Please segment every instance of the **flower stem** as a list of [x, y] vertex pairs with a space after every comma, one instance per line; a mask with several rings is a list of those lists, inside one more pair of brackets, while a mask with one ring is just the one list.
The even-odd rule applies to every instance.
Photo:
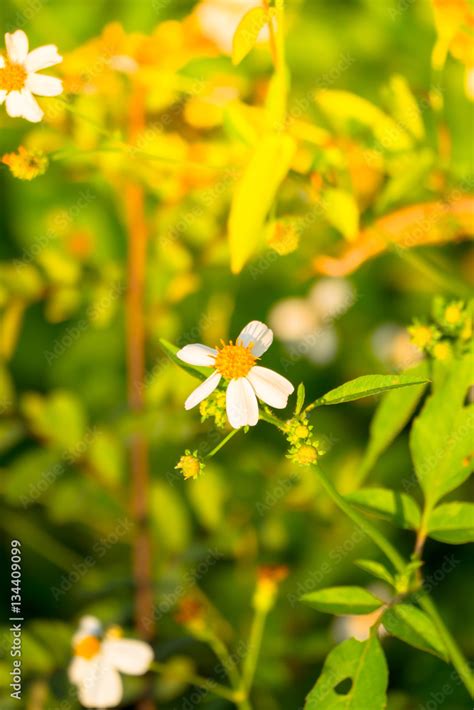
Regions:
[[[144, 194], [142, 187], [133, 181], [125, 183], [124, 199], [128, 236], [128, 286], [126, 296], [126, 344], [128, 404], [133, 413], [139, 413], [143, 408], [143, 383], [145, 371], [145, 335], [144, 296], [147, 244], [148, 238], [145, 216]], [[147, 639], [152, 638], [154, 633], [153, 594], [152, 589], [152, 562], [151, 539], [149, 527], [149, 487], [148, 444], [145, 436], [138, 431], [132, 435], [130, 445], [132, 515], [135, 523], [133, 546], [133, 573], [135, 588], [135, 625], [140, 635]], [[133, 142], [142, 130], [145, 122], [144, 103], [144, 93], [140, 86], [136, 86], [131, 97], [128, 123], [129, 139]]]
[[261, 609], [257, 608], [254, 614], [249, 639], [249, 644], [242, 671], [242, 690], [247, 694], [249, 693], [255, 673], [260, 652], [267, 612]]
[[239, 430], [240, 429], [233, 429], [209, 454], [207, 454], [206, 458], [210, 458], [214, 456], [220, 449], [224, 447], [227, 443]]

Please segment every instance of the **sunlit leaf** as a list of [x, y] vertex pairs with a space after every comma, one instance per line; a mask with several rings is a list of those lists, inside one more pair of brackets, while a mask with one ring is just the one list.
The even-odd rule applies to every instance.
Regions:
[[383, 606], [383, 602], [370, 592], [361, 587], [351, 586], [340, 586], [314, 591], [304, 595], [300, 599], [300, 601], [318, 610], [326, 613], [338, 615], [355, 614], [367, 614]]
[[[426, 383], [390, 391], [383, 396], [371, 422], [369, 443], [362, 461], [358, 470], [358, 479], [360, 483], [373, 467], [381, 455], [394, 440], [406, 425], [413, 413], [426, 388]], [[409, 370], [409, 374], [414, 377], [426, 378], [428, 371], [427, 363], [424, 362]]]
[[266, 216], [274, 200], [278, 188], [288, 171], [296, 146], [295, 141], [289, 136], [285, 134], [272, 134], [263, 138], [256, 149], [244, 174], [235, 190], [231, 206], [228, 225], [231, 262], [231, 268], [234, 273], [239, 273], [246, 262], [257, 247], [262, 237], [262, 230]]
[[443, 383], [428, 398], [420, 414], [415, 420], [411, 430], [410, 447], [416, 474], [428, 504], [433, 505], [447, 493], [453, 490], [466, 480], [472, 470], [474, 446], [472, 432], [474, 417], [474, 405], [464, 406], [464, 401], [469, 387], [472, 383], [474, 370], [472, 355], [466, 355], [458, 361], [446, 377]]
[[389, 572], [385, 566], [378, 562], [370, 560], [361, 559], [354, 562], [357, 566], [366, 571], [375, 577], [384, 581], [391, 585], [394, 585], [394, 579], [393, 575]]
[[474, 542], [474, 504], [466, 502], [451, 502], [437, 507], [431, 514], [428, 521], [428, 533], [430, 537], [440, 541], [452, 544], [459, 544], [463, 543]]
[[395, 75], [390, 78], [388, 97], [392, 115], [401, 127], [408, 131], [418, 142], [424, 138], [425, 132], [420, 109], [407, 81], [402, 75]]
[[421, 650], [437, 655], [446, 660], [446, 652], [444, 644], [431, 620], [421, 609], [409, 604], [398, 604], [393, 607], [386, 610], [383, 615], [382, 622], [388, 632], [410, 645]]
[[388, 670], [383, 651], [376, 636], [371, 636], [368, 640], [361, 642], [354, 639], [349, 639], [343, 642], [333, 649], [326, 659], [320, 677], [307, 697], [303, 710], [372, 710], [386, 710], [386, 692], [388, 681]]
[[338, 130], [347, 131], [355, 122], [365, 127], [371, 131], [382, 150], [396, 152], [410, 149], [413, 144], [412, 138], [398, 123], [376, 106], [361, 96], [345, 91], [324, 89], [317, 92], [315, 97], [317, 102], [329, 119]]
[[380, 518], [385, 519], [400, 527], [410, 529], [417, 529], [420, 524], [420, 511], [416, 502], [408, 495], [400, 492], [382, 488], [365, 488], [346, 495], [346, 498], [357, 507]]
[[397, 388], [423, 384], [428, 381], [422, 377], [410, 374], [402, 374], [400, 375], [367, 375], [359, 377], [344, 384], [330, 391], [315, 401], [311, 406], [311, 408], [324, 405], [332, 405], [347, 402], [374, 395]]
[[232, 55], [232, 61], [234, 65], [238, 65], [254, 47], [261, 31], [268, 21], [269, 17], [268, 12], [262, 7], [253, 7], [242, 18], [236, 30], [233, 38]]

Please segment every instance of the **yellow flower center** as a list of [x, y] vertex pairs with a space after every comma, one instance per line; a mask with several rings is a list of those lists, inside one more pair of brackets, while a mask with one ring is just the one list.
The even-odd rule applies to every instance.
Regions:
[[13, 63], [7, 62], [3, 68], [0, 68], [0, 89], [8, 91], [17, 91], [23, 88], [27, 77], [27, 73], [25, 69], [22, 65]]
[[74, 647], [74, 654], [85, 659], [89, 660], [98, 654], [100, 649], [100, 643], [99, 639], [94, 636], [86, 636], [76, 643]]
[[451, 305], [446, 309], [445, 314], [445, 319], [447, 323], [454, 325], [460, 321], [462, 313], [460, 307], [456, 305]]
[[222, 348], [218, 350], [215, 360], [215, 368], [225, 379], [231, 379], [245, 377], [255, 364], [258, 358], [253, 355], [251, 351], [254, 345], [252, 342], [246, 347], [239, 343], [235, 344], [231, 341], [226, 346], [224, 343]]

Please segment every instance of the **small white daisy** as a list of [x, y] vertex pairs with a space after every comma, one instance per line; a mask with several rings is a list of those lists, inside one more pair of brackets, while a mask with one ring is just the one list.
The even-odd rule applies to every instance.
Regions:
[[262, 322], [252, 321], [242, 330], [235, 344], [231, 341], [227, 344], [222, 341], [222, 347], [214, 349], [201, 344], [186, 345], [176, 354], [182, 361], [195, 366], [206, 366], [214, 368], [215, 372], [193, 391], [186, 401], [184, 406], [188, 410], [197, 405], [214, 391], [222, 378], [228, 381], [226, 395], [226, 409], [228, 420], [233, 428], [256, 425], [259, 417], [257, 397], [267, 404], [278, 409], [286, 407], [289, 395], [293, 393], [294, 387], [287, 379], [272, 370], [255, 364], [263, 353], [267, 351], [273, 340], [273, 332]]
[[79, 700], [85, 708], [109, 708], [117, 706], [122, 701], [123, 689], [120, 674], [139, 675], [146, 673], [153, 659], [153, 649], [143, 641], [120, 638], [120, 632], [113, 628], [103, 635], [100, 621], [91, 615], [81, 618], [78, 630], [73, 639], [74, 656], [68, 670], [69, 679], [78, 689]]
[[27, 36], [22, 30], [18, 30], [13, 33], [5, 33], [6, 56], [0, 55], [0, 104], [5, 102], [7, 114], [12, 117], [21, 117], [31, 122], [39, 122], [44, 114], [33, 95], [44, 96], [56, 96], [62, 93], [63, 88], [61, 80], [55, 77], [35, 73], [59, 63], [63, 60], [55, 45], [45, 45], [29, 52], [29, 45]]

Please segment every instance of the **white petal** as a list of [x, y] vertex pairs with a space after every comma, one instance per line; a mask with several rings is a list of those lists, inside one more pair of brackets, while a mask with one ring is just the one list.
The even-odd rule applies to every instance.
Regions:
[[152, 648], [147, 643], [137, 640], [119, 639], [107, 640], [103, 642], [103, 653], [107, 663], [114, 667], [118, 671], [131, 675], [141, 675], [147, 672], [154, 656]]
[[7, 93], [7, 91], [5, 90], [0, 90], [0, 105], [3, 104], [4, 101], [6, 97]]
[[98, 618], [92, 615], [83, 615], [79, 620], [79, 626], [77, 634], [82, 636], [86, 635], [99, 636], [102, 634], [103, 628], [102, 624]]
[[61, 62], [62, 58], [58, 53], [56, 45], [46, 45], [35, 49], [30, 52], [26, 58], [25, 66], [28, 72], [33, 72], [53, 66]]
[[1, 54], [0, 57], [0, 69], [5, 67], [5, 63], [6, 63], [4, 58]]
[[121, 701], [123, 692], [121, 679], [119, 673], [105, 661], [101, 654], [87, 663], [86, 672], [80, 680], [78, 684], [79, 691], [78, 693], [81, 704], [88, 708], [108, 708], [117, 706]]
[[6, 110], [9, 116], [13, 117], [17, 117], [21, 116], [23, 111], [24, 105], [24, 99], [22, 93], [18, 91], [10, 91], [6, 97]]
[[286, 407], [287, 403], [288, 397], [294, 390], [293, 385], [284, 377], [270, 369], [259, 366], [254, 366], [250, 371], [247, 376], [257, 395], [262, 401], [271, 406], [280, 409]]
[[227, 390], [226, 397], [226, 408], [228, 420], [233, 428], [239, 428], [243, 426], [254, 426], [258, 421], [259, 414], [258, 411], [258, 405], [254, 390], [246, 378], [239, 378], [230, 380]]
[[40, 96], [56, 96], [62, 93], [63, 90], [62, 81], [55, 77], [33, 73], [28, 75], [26, 82], [26, 88], [33, 93]]
[[5, 34], [5, 44], [9, 60], [13, 63], [18, 63], [22, 64], [25, 62], [28, 52], [28, 39], [25, 33], [21, 30], [18, 30], [12, 34], [8, 33]]
[[68, 668], [68, 676], [71, 683], [78, 685], [82, 680], [86, 673], [89, 662], [84, 657], [74, 656]]
[[252, 321], [245, 326], [238, 338], [238, 342], [241, 342], [244, 346], [248, 346], [251, 343], [253, 343], [252, 354], [259, 358], [269, 348], [273, 340], [273, 331], [260, 321]]
[[214, 359], [217, 352], [216, 350], [207, 346], [200, 344], [191, 344], [185, 346], [176, 353], [177, 357], [188, 364], [199, 366], [214, 366]]
[[185, 409], [188, 410], [194, 407], [213, 392], [219, 383], [221, 376], [219, 372], [215, 372], [198, 386], [189, 396], [185, 402]]
[[15, 91], [9, 92], [6, 98], [6, 109], [8, 114], [12, 117], [16, 117], [20, 116], [31, 122], [39, 122], [44, 114], [36, 101], [28, 90], [22, 90], [21, 92]]

